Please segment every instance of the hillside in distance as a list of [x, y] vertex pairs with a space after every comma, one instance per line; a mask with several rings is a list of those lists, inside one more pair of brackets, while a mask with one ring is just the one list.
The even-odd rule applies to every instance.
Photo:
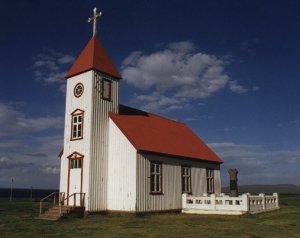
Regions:
[[[276, 192], [280, 194], [300, 194], [300, 187], [296, 185], [292, 184], [280, 184], [276, 185], [238, 185], [238, 192], [241, 193], [247, 193], [256, 194], [260, 193], [271, 194]], [[230, 187], [223, 187], [222, 190], [223, 193], [227, 193], [230, 191]]]

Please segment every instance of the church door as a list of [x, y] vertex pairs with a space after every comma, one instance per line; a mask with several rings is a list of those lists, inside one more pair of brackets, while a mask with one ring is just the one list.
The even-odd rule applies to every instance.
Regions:
[[81, 194], [82, 192], [82, 168], [83, 162], [82, 158], [78, 159], [78, 158], [74, 159], [70, 159], [69, 162], [69, 175], [68, 194], [68, 205], [71, 206], [81, 206], [81, 199], [83, 198]]

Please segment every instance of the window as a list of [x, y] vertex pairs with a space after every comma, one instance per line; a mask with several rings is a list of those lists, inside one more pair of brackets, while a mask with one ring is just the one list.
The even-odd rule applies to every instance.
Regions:
[[106, 100], [109, 100], [110, 102], [111, 98], [111, 81], [107, 79], [103, 78], [102, 81], [102, 98]]
[[161, 194], [162, 192], [162, 164], [159, 162], [151, 162], [151, 171], [150, 191], [153, 194]]
[[70, 160], [70, 169], [82, 168], [80, 167], [82, 167], [82, 163], [81, 159], [74, 159]]
[[182, 193], [191, 193], [191, 168], [188, 166], [182, 166]]
[[82, 139], [83, 137], [83, 126], [84, 112], [81, 110], [78, 109], [72, 113], [71, 133], [71, 140], [75, 140]]
[[75, 169], [82, 168], [83, 164], [84, 155], [81, 154], [77, 152], [74, 152], [70, 155], [66, 157], [69, 159], [69, 168], [71, 169]]
[[79, 97], [83, 94], [84, 88], [83, 84], [81, 83], [77, 83], [74, 88], [74, 93], [75, 97]]
[[212, 169], [206, 169], [207, 179], [207, 193], [210, 194], [214, 193], [214, 170]]

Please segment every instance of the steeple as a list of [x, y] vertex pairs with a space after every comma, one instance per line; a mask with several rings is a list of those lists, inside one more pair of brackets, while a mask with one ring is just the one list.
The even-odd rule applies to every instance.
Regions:
[[118, 71], [112, 62], [96, 35], [97, 29], [97, 20], [102, 14], [102, 12], [97, 13], [97, 8], [94, 8], [93, 13], [94, 11], [94, 16], [89, 18], [87, 22], [93, 22], [93, 36], [79, 56], [74, 63], [67, 73], [65, 78], [69, 78], [71, 77], [90, 70], [95, 70], [113, 77], [117, 79], [122, 79]]
[[109, 75], [118, 79], [122, 79], [118, 71], [112, 62], [105, 50], [102, 46], [97, 36], [93, 36], [81, 53], [67, 73], [65, 78], [69, 78], [71, 77], [90, 70], [96, 70], [108, 75]]

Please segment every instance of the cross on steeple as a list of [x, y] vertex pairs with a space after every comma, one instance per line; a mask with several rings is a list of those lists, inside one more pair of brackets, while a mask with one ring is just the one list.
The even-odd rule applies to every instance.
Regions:
[[97, 13], [97, 9], [96, 7], [93, 9], [94, 15], [93, 17], [89, 17], [88, 19], [88, 23], [91, 23], [89, 22], [93, 21], [93, 36], [95, 36], [97, 31], [97, 18], [101, 18], [100, 17], [102, 14], [102, 12]]

